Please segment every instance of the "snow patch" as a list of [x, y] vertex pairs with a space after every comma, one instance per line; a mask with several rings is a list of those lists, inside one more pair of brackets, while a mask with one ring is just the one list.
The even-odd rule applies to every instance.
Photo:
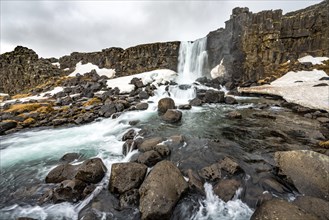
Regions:
[[74, 70], [69, 76], [72, 77], [76, 76], [79, 72], [80, 75], [84, 75], [84, 74], [89, 72], [93, 70], [95, 70], [99, 76], [103, 76], [103, 75], [109, 78], [111, 78], [115, 76], [115, 69], [111, 69], [101, 68], [101, 69], [97, 66], [90, 63], [84, 64], [81, 63], [83, 62], [80, 62], [76, 64], [75, 72]]
[[298, 59], [299, 62], [301, 63], [305, 63], [310, 62], [314, 65], [323, 65], [323, 61], [329, 60], [329, 58], [327, 57], [314, 57], [309, 55]]
[[54, 62], [56, 63], [52, 63], [52, 65], [58, 67], [56, 68], [60, 68], [60, 63], [58, 62]]
[[318, 82], [319, 79], [327, 76], [325, 72], [321, 70], [315, 70], [311, 71], [304, 71], [292, 72], [292, 71], [287, 73], [283, 76], [276, 80], [271, 83], [271, 85], [280, 86], [284, 86], [292, 84], [292, 85], [296, 85], [296, 81], [300, 81], [302, 83]]
[[163, 84], [170, 81], [175, 79], [177, 77], [177, 73], [174, 71], [167, 69], [158, 69], [160, 70], [156, 70], [128, 76], [120, 77], [113, 79], [108, 80], [107, 82], [107, 86], [112, 88], [112, 89], [116, 87], [119, 88], [121, 94], [129, 93], [130, 92], [134, 90], [135, 86], [131, 84], [130, 83], [133, 78], [140, 78], [142, 81], [144, 85], [151, 83], [159, 84]]
[[221, 64], [219, 64], [215, 67], [212, 69], [210, 73], [212, 78], [214, 79], [218, 77], [224, 77], [224, 76], [226, 72], [225, 66], [223, 64], [223, 58], [220, 63]]

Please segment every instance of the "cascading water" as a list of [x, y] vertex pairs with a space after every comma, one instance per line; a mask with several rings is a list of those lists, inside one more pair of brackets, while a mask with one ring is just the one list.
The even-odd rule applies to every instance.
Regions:
[[205, 37], [192, 42], [181, 42], [180, 46], [178, 62], [178, 73], [179, 75], [177, 79], [177, 83], [182, 84], [189, 84], [194, 82], [198, 78], [204, 76], [207, 69], [208, 61], [208, 55], [206, 49], [207, 41], [207, 37]]

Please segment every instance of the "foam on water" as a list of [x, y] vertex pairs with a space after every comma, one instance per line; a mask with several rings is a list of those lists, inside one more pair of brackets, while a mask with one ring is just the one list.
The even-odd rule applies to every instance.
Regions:
[[202, 201], [200, 201], [200, 207], [198, 211], [192, 218], [194, 220], [213, 220], [217, 219], [224, 220], [245, 220], [250, 219], [253, 212], [245, 203], [238, 199], [240, 192], [241, 194], [241, 189], [237, 191], [235, 197], [231, 200], [227, 202], [227, 203], [220, 199], [214, 194], [212, 189], [212, 185], [206, 182], [204, 186], [206, 193], [206, 198]]

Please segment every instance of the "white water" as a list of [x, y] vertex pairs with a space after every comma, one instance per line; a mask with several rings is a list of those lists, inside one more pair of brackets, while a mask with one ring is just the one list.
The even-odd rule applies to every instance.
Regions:
[[192, 218], [192, 220], [245, 220], [250, 219], [253, 212], [248, 206], [239, 199], [239, 194], [241, 193], [241, 189], [237, 190], [236, 194], [233, 199], [226, 203], [215, 195], [212, 189], [212, 185], [206, 182], [204, 186], [206, 193], [206, 199], [200, 202], [200, 207], [198, 211]]
[[178, 67], [178, 71], [179, 75], [177, 81], [180, 84], [189, 84], [194, 82], [198, 78], [203, 77], [207, 66], [208, 55], [206, 50], [207, 38], [205, 37], [192, 42], [181, 42], [180, 46], [178, 62], [179, 62]]

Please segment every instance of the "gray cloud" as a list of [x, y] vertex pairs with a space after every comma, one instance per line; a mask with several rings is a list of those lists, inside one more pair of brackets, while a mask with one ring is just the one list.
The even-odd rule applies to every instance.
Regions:
[[233, 7], [249, 7], [251, 11], [256, 12], [263, 10], [282, 8], [286, 12], [299, 9], [320, 2], [320, 0], [306, 1], [262, 1], [258, 0], [250, 1], [231, 1], [227, 0], [217, 1], [93, 1], [1, 1], [1, 53], [11, 50], [17, 45], [30, 47], [43, 57], [60, 56], [76, 51], [86, 52], [99, 50], [109, 47], [121, 47], [125, 48], [139, 44], [163, 41], [184, 40], [193, 40], [205, 36], [208, 32], [224, 26], [224, 22], [229, 19]]

